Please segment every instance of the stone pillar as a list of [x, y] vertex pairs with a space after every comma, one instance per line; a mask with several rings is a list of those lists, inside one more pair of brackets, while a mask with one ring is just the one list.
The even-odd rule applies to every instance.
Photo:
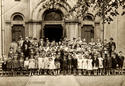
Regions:
[[[1, 47], [2, 41], [1, 37], [2, 25], [2, 14], [1, 16], [2, 12], [3, 11], [0, 11], [0, 60], [2, 57], [2, 45]], [[0, 1], [0, 10], [3, 10], [2, 9], [2, 5]]]
[[67, 38], [71, 40], [74, 38], [78, 38], [79, 34], [79, 22], [72, 21], [68, 21], [67, 23], [66, 21], [66, 33], [67, 31], [66, 35], [67, 33]]

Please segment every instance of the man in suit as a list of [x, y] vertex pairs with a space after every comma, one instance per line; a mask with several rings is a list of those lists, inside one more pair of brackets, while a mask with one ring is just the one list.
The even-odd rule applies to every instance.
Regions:
[[25, 57], [24, 59], [27, 57], [29, 57], [29, 52], [30, 42], [28, 38], [29, 37], [26, 37], [24, 42], [23, 43], [22, 49]]
[[113, 38], [110, 38], [110, 40], [108, 44], [108, 49], [110, 57], [111, 57], [112, 52], [114, 52], [116, 48], [116, 44], [113, 40]]

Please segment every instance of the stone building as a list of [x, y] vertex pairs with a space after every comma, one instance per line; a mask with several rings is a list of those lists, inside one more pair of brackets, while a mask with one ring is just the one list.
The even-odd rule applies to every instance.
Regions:
[[[0, 48], [1, 46], [0, 54], [3, 55], [7, 55], [9, 49], [10, 43], [14, 40], [18, 40], [21, 35], [24, 38], [28, 36], [29, 37], [44, 38], [48, 38], [51, 40], [55, 40], [57, 41], [65, 37], [69, 39], [81, 37], [83, 39], [85, 37], [88, 43], [92, 37], [93, 38], [96, 40], [99, 39], [102, 39], [103, 32], [102, 27], [101, 19], [98, 17], [94, 17], [94, 15], [91, 11], [87, 13], [85, 17], [81, 19], [75, 19], [74, 15], [76, 14], [74, 13], [72, 13], [68, 18], [64, 20], [64, 17], [67, 13], [68, 15], [69, 10], [76, 4], [77, 0], [65, 0], [65, 2], [54, 4], [56, 5], [51, 5], [53, 4], [49, 3], [49, 0], [1, 0], [1, 7], [2, 11], [1, 12], [2, 16], [0, 20], [1, 22], [0, 27], [1, 25], [0, 36], [1, 43]], [[120, 50], [125, 51], [125, 39], [124, 41], [125, 33], [125, 16], [117, 16], [119, 17], [115, 18], [113, 22], [109, 25], [110, 24], [105, 24], [105, 28], [104, 35], [106, 39], [110, 39], [108, 38], [113, 37], [116, 42], [117, 46], [117, 49]], [[46, 6], [49, 5], [49, 7]]]

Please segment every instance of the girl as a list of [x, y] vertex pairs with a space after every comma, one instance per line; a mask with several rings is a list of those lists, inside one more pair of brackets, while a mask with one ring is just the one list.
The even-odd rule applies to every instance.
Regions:
[[88, 75], [91, 75], [92, 67], [92, 59], [90, 55], [89, 54], [88, 61], [88, 69], [87, 67], [88, 71]]
[[58, 53], [55, 59], [56, 72], [57, 75], [60, 74], [60, 53]]
[[77, 56], [78, 65], [77, 63], [78, 67], [78, 74], [81, 75], [82, 73], [82, 65], [83, 63], [82, 54], [78, 53], [78, 58]]
[[19, 66], [19, 61], [17, 60], [18, 56], [18, 54], [16, 52], [14, 56], [12, 63], [13, 61], [12, 65], [13, 64], [12, 66], [13, 70], [13, 76], [17, 75], [17, 73]]
[[26, 72], [27, 75], [28, 72], [29, 64], [29, 60], [27, 56], [24, 62], [24, 68]]
[[99, 75], [102, 75], [103, 73], [103, 57], [102, 59], [101, 54], [98, 55], [99, 65]]
[[54, 63], [55, 59], [54, 55], [55, 56], [53, 53], [52, 55], [49, 59], [49, 68], [50, 72], [49, 70], [50, 74], [51, 75], [55, 75], [55, 61]]
[[32, 76], [34, 72], [35, 66], [35, 61], [33, 53], [31, 53], [29, 61], [29, 64], [30, 76]]
[[83, 75], [86, 75], [86, 71], [88, 66], [88, 62], [87, 55], [83, 55], [83, 66], [82, 64], [83, 70]]
[[44, 74], [48, 74], [49, 62], [49, 57], [51, 57], [49, 52], [49, 54], [46, 53], [45, 57], [44, 58]]
[[20, 69], [20, 73], [23, 74], [24, 64], [24, 58], [22, 57], [20, 57], [19, 62], [20, 66], [19, 64]]
[[38, 58], [38, 75], [41, 75], [43, 73], [44, 65], [44, 60], [42, 52], [40, 52], [40, 56]]

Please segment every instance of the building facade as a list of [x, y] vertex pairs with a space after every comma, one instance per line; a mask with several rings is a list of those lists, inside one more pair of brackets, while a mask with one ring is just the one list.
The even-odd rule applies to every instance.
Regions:
[[[1, 3], [1, 10], [2, 8], [1, 15], [1, 28], [0, 32], [1, 38], [0, 36], [1, 44], [1, 48], [0, 52], [1, 56], [3, 55], [7, 55], [9, 48], [10, 45], [12, 41], [17, 41], [21, 35], [23, 38], [28, 37], [34, 37], [38, 39], [41, 38], [49, 38], [49, 40], [54, 40], [58, 41], [63, 38], [66, 37], [66, 38], [72, 40], [70, 39], [81, 37], [81, 39], [84, 39], [84, 37], [88, 43], [93, 37], [96, 41], [98, 39], [102, 39], [103, 32], [102, 27], [101, 19], [99, 17], [95, 17], [95, 16], [91, 11], [87, 13], [85, 17], [80, 19], [76, 19], [75, 17], [75, 13], [73, 13], [65, 19], [64, 18], [65, 15], [68, 14], [69, 10], [76, 4], [77, 0], [64, 0], [64, 2], [54, 4], [49, 3], [49, 0], [2, 0]], [[125, 39], [124, 41], [125, 33], [125, 28], [124, 30], [125, 24], [125, 19], [124, 21], [125, 16], [119, 16], [109, 25], [110, 24], [105, 24], [105, 29], [104, 33], [105, 39], [110, 39], [108, 38], [113, 37], [117, 44], [119, 50], [125, 51]]]

